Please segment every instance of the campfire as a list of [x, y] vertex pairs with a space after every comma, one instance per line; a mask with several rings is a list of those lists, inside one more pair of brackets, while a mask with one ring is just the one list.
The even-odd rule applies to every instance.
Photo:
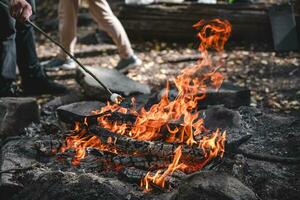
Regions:
[[[172, 174], [178, 171], [188, 174], [201, 170], [204, 166], [217, 157], [222, 158], [225, 150], [226, 130], [217, 129], [215, 130], [210, 130], [204, 126], [204, 121], [198, 108], [198, 104], [201, 104], [201, 100], [205, 99], [207, 89], [212, 88], [216, 90], [220, 88], [224, 78], [218, 69], [222, 66], [222, 61], [213, 62], [207, 50], [212, 49], [221, 52], [230, 36], [231, 30], [231, 25], [227, 20], [214, 19], [209, 21], [201, 20], [193, 26], [199, 30], [198, 37], [200, 41], [199, 49], [201, 57], [194, 66], [185, 68], [172, 84], [167, 82], [166, 89], [159, 103], [154, 104], [148, 109], [144, 108], [137, 110], [135, 104], [135, 100], [133, 97], [130, 109], [116, 104], [107, 103], [107, 105], [98, 110], [92, 112], [97, 116], [96, 123], [86, 118], [84, 123], [76, 123], [75, 127], [67, 137], [63, 145], [59, 150], [62, 153], [69, 149], [76, 151], [71, 163], [75, 166], [80, 165], [81, 161], [90, 153], [97, 151], [100, 161], [105, 163], [106, 169], [120, 171], [120, 170], [139, 169], [145, 171], [140, 181], [140, 185], [145, 191], [149, 191], [155, 188], [169, 188], [172, 184]], [[177, 98], [171, 100], [169, 96], [170, 85], [175, 85], [178, 92]]]

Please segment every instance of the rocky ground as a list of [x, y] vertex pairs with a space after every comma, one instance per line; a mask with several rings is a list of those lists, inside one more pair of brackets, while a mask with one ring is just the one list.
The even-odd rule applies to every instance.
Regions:
[[[246, 43], [237, 43], [229, 42], [222, 55], [211, 51], [214, 60], [219, 60], [225, 64], [220, 70], [228, 82], [251, 89], [251, 107], [242, 107], [231, 110], [218, 107], [212, 107], [205, 111], [207, 127], [212, 128], [218, 127], [228, 130], [228, 142], [244, 136], [252, 135], [251, 139], [238, 149], [226, 147], [224, 159], [209, 166], [202, 172], [187, 176], [170, 192], [163, 193], [159, 190], [151, 193], [144, 193], [138, 185], [140, 180], [130, 181], [124, 179], [124, 174], [114, 171], [109, 173], [101, 168], [101, 163], [88, 163], [89, 159], [93, 160], [93, 155], [89, 155], [80, 167], [73, 167], [70, 163], [71, 156], [67, 154], [65, 161], [57, 159], [61, 154], [52, 155], [52, 149], [59, 146], [64, 139], [67, 126], [59, 121], [53, 110], [47, 110], [43, 105], [51, 105], [60, 104], [63, 99], [50, 95], [37, 96], [38, 104], [42, 105], [41, 122], [32, 124], [23, 131], [24, 136], [9, 138], [1, 142], [1, 184], [5, 183], [4, 190], [0, 190], [0, 196], [4, 194], [17, 199], [93, 199], [97, 198], [108, 199], [260, 199], [270, 200], [277, 199], [295, 199], [300, 195], [299, 177], [300, 83], [300, 52], [293, 52], [281, 54], [274, 52], [270, 44]], [[143, 62], [142, 66], [133, 69], [126, 75], [136, 81], [149, 85], [154, 93], [165, 86], [167, 80], [172, 81], [180, 72], [183, 68], [194, 65], [199, 57], [197, 49], [197, 43], [167, 43], [159, 41], [141, 41], [137, 42], [132, 38], [134, 51]], [[118, 63], [119, 58], [117, 50], [113, 44], [101, 42], [101, 38], [95, 33], [96, 27], [92, 22], [87, 25], [78, 28], [79, 41], [76, 47], [76, 56], [85, 65], [93, 67], [98, 66], [112, 68]], [[77, 94], [83, 90], [75, 80], [76, 71], [67, 71], [51, 69], [46, 71], [50, 77], [70, 88], [70, 93]], [[42, 62], [56, 56], [59, 49], [37, 33], [37, 51]], [[53, 37], [57, 38], [57, 30], [48, 31]], [[83, 97], [73, 96], [71, 101], [80, 101]]]
[[[223, 59], [224, 65], [220, 70], [225, 77], [225, 80], [240, 86], [251, 88], [251, 106], [266, 109], [270, 109], [277, 112], [289, 113], [293, 115], [300, 115], [300, 53], [296, 52], [281, 54], [274, 52], [271, 45], [265, 44], [229, 43], [225, 48], [224, 53], [219, 55], [213, 52], [214, 59]], [[197, 48], [196, 44], [189, 44], [167, 43], [156, 41], [147, 41], [143, 42], [133, 43], [133, 47], [139, 58], [143, 60], [143, 65], [131, 70], [128, 74], [129, 77], [139, 82], [148, 84], [153, 88], [164, 87], [166, 80], [173, 80], [180, 72], [183, 68], [194, 65], [198, 56]], [[93, 44], [85, 44], [79, 43], [76, 47], [76, 55], [82, 63], [88, 66], [99, 66], [111, 68], [117, 65], [119, 58], [116, 47], [112, 44], [99, 43]], [[45, 60], [50, 59], [56, 55], [58, 51], [57, 47], [41, 38], [38, 44], [38, 52], [41, 60]], [[73, 78], [74, 71], [50, 71], [49, 75], [72, 88], [79, 89]], [[95, 31], [95, 27], [83, 27], [77, 32], [81, 35], [91, 37]]]

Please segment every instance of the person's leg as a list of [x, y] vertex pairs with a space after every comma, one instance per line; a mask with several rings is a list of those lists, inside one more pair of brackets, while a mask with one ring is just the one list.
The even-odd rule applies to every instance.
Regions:
[[122, 25], [113, 13], [109, 5], [106, 0], [88, 0], [89, 8], [92, 15], [94, 19], [102, 29], [104, 29], [113, 40], [116, 45], [117, 45], [119, 53], [121, 58], [116, 68], [118, 70], [123, 73], [126, 73], [130, 69], [141, 64], [141, 60], [136, 57], [132, 49], [131, 44], [125, 31]]
[[[58, 7], [59, 29], [59, 36], [60, 42], [66, 50], [70, 52], [73, 56], [74, 55], [74, 51], [77, 39], [76, 35], [77, 25], [77, 15], [78, 9], [80, 2], [80, 0], [60, 0], [59, 3]], [[62, 67], [64, 69], [76, 69], [76, 63], [71, 59], [61, 50], [59, 54], [56, 57], [49, 61], [44, 62], [43, 64], [45, 68], [49, 69], [58, 67]]]
[[120, 22], [113, 13], [109, 5], [106, 0], [88, 0], [88, 1], [90, 12], [92, 16], [99, 26], [112, 38], [114, 42], [117, 46], [119, 51], [120, 57], [124, 59], [128, 58], [133, 55], [133, 51], [131, 45], [131, 44], [125, 31], [121, 23]]
[[[35, 40], [33, 28], [28, 24], [24, 24], [16, 21], [16, 40], [15, 38], [17, 53], [17, 62], [22, 80], [22, 84], [24, 91], [28, 94], [32, 94], [55, 93], [62, 93], [66, 91], [65, 87], [54, 82], [49, 79], [43, 69], [39, 62], [38, 57], [36, 51]], [[35, 0], [27, 0], [31, 5], [33, 9], [33, 13], [35, 13]]]
[[[31, 77], [35, 77], [42, 76], [43, 74], [36, 51], [36, 49], [34, 33], [33, 27], [30, 25], [25, 23], [21, 23], [17, 21], [16, 24], [16, 30], [17, 32], [15, 42], [16, 40], [17, 58], [17, 62], [20, 73], [20, 77], [21, 76], [23, 80], [30, 79]], [[33, 15], [31, 19], [34, 17], [35, 13], [35, 4], [34, 0], [28, 0], [33, 9]]]
[[[15, 34], [16, 30], [15, 29], [15, 19], [11, 18], [8, 10], [2, 7], [0, 7], [0, 17], [1, 21], [0, 36], [0, 96], [13, 96], [15, 91], [12, 87], [12, 84], [16, 77], [16, 55]], [[2, 2], [3, 2], [7, 4], [9, 2], [6, 0], [0, 0]]]
[[[16, 34], [15, 25], [15, 21], [10, 15], [8, 10], [0, 6], [0, 17], [1, 21], [0, 36], [0, 78], [1, 80], [6, 79], [14, 80], [16, 76], [16, 53], [15, 38]], [[1, 2], [8, 3], [8, 1], [6, 0], [0, 0]]]
[[[78, 0], [60, 0], [59, 3], [58, 13], [59, 19], [59, 34], [60, 42], [73, 56], [74, 52], [75, 46], [77, 39], [76, 35], [77, 27], [77, 16], [78, 8], [80, 1]], [[67, 58], [67, 55], [63, 52], [61, 50], [60, 56], [63, 58]]]

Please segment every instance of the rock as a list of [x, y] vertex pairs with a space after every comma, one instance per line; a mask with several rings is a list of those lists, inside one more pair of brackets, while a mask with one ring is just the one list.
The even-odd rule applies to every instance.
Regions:
[[101, 107], [105, 106], [105, 104], [101, 102], [95, 101], [81, 101], [83, 102], [78, 102], [67, 105], [61, 106], [58, 108], [57, 109], [57, 113], [60, 120], [66, 123], [83, 122], [86, 117], [89, 117], [97, 115], [91, 112], [94, 111], [101, 109]]
[[24, 128], [28, 126], [30, 123], [35, 122], [39, 122], [40, 115], [39, 111], [39, 107], [35, 98], [16, 98], [6, 97], [4, 98], [0, 98], [0, 137], [14, 136], [20, 134]]
[[88, 200], [97, 199], [110, 200], [117, 200], [128, 199], [125, 197], [129, 195], [132, 197], [129, 199], [137, 199], [134, 194], [130, 194], [129, 186], [128, 185], [116, 179], [104, 178], [89, 173], [77, 174], [69, 172], [55, 171], [40, 171], [34, 172], [34, 171], [30, 173], [35, 177], [29, 181], [25, 178], [20, 182], [29, 183], [31, 184], [25, 184], [24, 189], [15, 195], [13, 199], [20, 200], [18, 199], [27, 200], [41, 200], [39, 199], [48, 200], [58, 199], [63, 200], [77, 199]]
[[211, 172], [202, 172], [194, 173], [184, 180], [182, 182], [177, 191], [173, 195], [171, 199], [181, 200], [191, 200], [195, 199], [200, 200], [221, 200], [219, 199], [226, 200], [254, 200], [258, 199], [253, 191], [246, 186], [237, 179], [225, 173], [221, 172], [217, 172], [209, 171]]
[[[16, 137], [17, 138], [12, 138], [2, 147], [1, 152], [0, 171], [4, 171], [13, 169], [22, 168], [27, 168], [31, 166], [35, 163], [34, 157], [36, 156], [35, 151], [31, 148], [33, 145], [33, 141], [28, 139], [23, 139]], [[1, 199], [6, 199], [5, 197], [9, 196], [19, 190], [24, 186], [18, 182], [14, 177], [13, 173], [2, 173], [0, 176], [0, 195]]]
[[222, 106], [213, 106], [204, 111], [205, 126], [212, 130], [214, 130], [218, 128], [225, 129], [229, 128], [232, 129], [240, 129], [241, 125], [241, 117], [238, 111], [236, 111], [226, 108]]
[[76, 102], [85, 100], [84, 94], [78, 92], [72, 91], [72, 93], [61, 96], [59, 96], [50, 101], [43, 105], [42, 110], [46, 110], [53, 111], [59, 107], [60, 106], [66, 105], [69, 104]]
[[[62, 171], [62, 167], [56, 167], [52, 166], [57, 162], [62, 164], [58, 166], [64, 166], [64, 164], [56, 160], [54, 156], [48, 156], [51, 151], [48, 144], [53, 148], [60, 146], [57, 139], [53, 138], [53, 136], [46, 136], [37, 138], [23, 137], [18, 137], [9, 139], [1, 150], [1, 155], [0, 170], [5, 171], [15, 169], [23, 169], [18, 171], [14, 170], [8, 173], [0, 173], [0, 199], [29, 200], [35, 200], [42, 199], [46, 200], [59, 199], [63, 200], [72, 199], [110, 199], [115, 200], [125, 199], [124, 196], [131, 195], [133, 200], [136, 199], [133, 193], [133, 188], [130, 184], [126, 184], [114, 178], [106, 178], [98, 176], [98, 173], [93, 174], [84, 172], [84, 173], [74, 172], [69, 167], [66, 173]], [[48, 167], [55, 167], [53, 169]]]
[[207, 96], [204, 100], [204, 101], [199, 103], [199, 107], [202, 107], [202, 104], [207, 105], [224, 105], [225, 107], [232, 108], [237, 108], [241, 106], [246, 106], [250, 105], [250, 90], [246, 88], [244, 88], [234, 85], [230, 83], [223, 83], [219, 91], [211, 90], [211, 89], [207, 91]]
[[[242, 88], [238, 86], [236, 86], [230, 83], [223, 83], [220, 89], [217, 91], [213, 89], [208, 89], [206, 94], [207, 94], [206, 98], [198, 103], [198, 108], [201, 109], [205, 108], [209, 105], [223, 105], [228, 108], [237, 108], [241, 106], [248, 106], [250, 103], [250, 90], [245, 88]], [[177, 96], [178, 92], [176, 89], [171, 89], [169, 93], [169, 99], [173, 99]], [[158, 100], [159, 99], [160, 99], [163, 94], [165, 93], [165, 89], [163, 89], [159, 94]]]
[[233, 158], [235, 158], [234, 163], [232, 167], [232, 171], [231, 173], [232, 175], [240, 180], [244, 180], [245, 175], [247, 172], [247, 163], [245, 158], [242, 154], [238, 154]]
[[[130, 79], [126, 76], [114, 69], [103, 68], [99, 67], [87, 67], [87, 69], [91, 71], [96, 76], [113, 92], [126, 96], [137, 94], [150, 94], [151, 91], [148, 85], [145, 85], [137, 82]], [[83, 88], [85, 92], [89, 97], [98, 99], [99, 100], [107, 99], [107, 94], [105, 90], [89, 75], [81, 69], [77, 70], [76, 78], [79, 83]]]

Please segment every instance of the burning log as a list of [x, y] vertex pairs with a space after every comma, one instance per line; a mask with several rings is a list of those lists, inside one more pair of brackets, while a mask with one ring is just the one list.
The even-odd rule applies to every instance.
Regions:
[[[108, 130], [93, 125], [90, 129], [91, 133], [95, 134], [103, 143], [110, 144], [107, 141], [111, 140], [114, 141], [114, 146], [123, 151], [133, 153], [137, 152], [141, 154], [161, 157], [165, 157], [172, 156], [174, 151], [179, 145], [171, 143], [164, 143], [156, 141], [146, 141], [138, 140], [120, 135], [112, 132]], [[189, 157], [194, 158], [198, 160], [205, 158], [205, 153], [202, 149], [195, 147], [191, 147], [183, 144], [182, 154], [183, 152], [184, 157]]]
[[133, 167], [141, 169], [149, 170], [150, 169], [158, 169], [167, 167], [172, 161], [170, 157], [163, 159], [160, 158], [156, 156], [151, 156], [139, 157], [135, 156], [135, 157], [128, 155], [119, 155], [114, 153], [101, 151], [97, 149], [91, 149], [90, 148], [89, 153], [95, 156], [113, 164], [117, 166]]
[[154, 156], [138, 157], [126, 156], [117, 156], [112, 159], [112, 160], [116, 165], [129, 166], [141, 169], [147, 169], [145, 170], [154, 169], [158, 169], [167, 167], [171, 162], [171, 160], [167, 161], [168, 160], [162, 160], [158, 157]]
[[[141, 179], [146, 176], [148, 172], [146, 171], [134, 168], [124, 168], [124, 170], [120, 171], [120, 176], [130, 182], [131, 182], [135, 183], [140, 182]], [[167, 182], [169, 187], [174, 187], [179, 184], [179, 182], [183, 177], [180, 178], [178, 177], [175, 178], [175, 174], [174, 176], [167, 176], [166, 179]], [[155, 184], [152, 184], [155, 188], [162, 190], [163, 189], [157, 186], [155, 187]], [[151, 173], [149, 174], [154, 176], [155, 173]]]

